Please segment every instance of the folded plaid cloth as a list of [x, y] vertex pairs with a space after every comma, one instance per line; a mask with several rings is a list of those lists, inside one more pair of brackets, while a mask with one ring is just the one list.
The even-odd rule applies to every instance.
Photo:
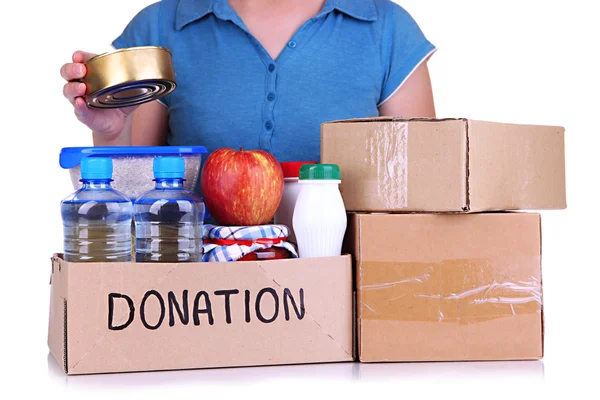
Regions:
[[[243, 226], [239, 227], [227, 227], [206, 224], [203, 230], [204, 248], [203, 262], [229, 262], [236, 261], [248, 254], [252, 253], [260, 249], [267, 249], [273, 247], [278, 247], [286, 249], [292, 254], [294, 258], [298, 257], [294, 246], [289, 242], [271, 243], [268, 241], [262, 241], [259, 239], [270, 239], [287, 238], [289, 234], [289, 230], [286, 226], [282, 225]], [[244, 241], [245, 243], [236, 244], [232, 243], [220, 243], [222, 244], [209, 243], [209, 241], [214, 239], [226, 241]]]

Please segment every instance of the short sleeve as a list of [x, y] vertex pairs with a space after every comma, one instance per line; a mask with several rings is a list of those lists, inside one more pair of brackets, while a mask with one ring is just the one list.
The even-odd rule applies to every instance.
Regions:
[[120, 36], [111, 43], [117, 49], [130, 47], [147, 46], [158, 46], [162, 45], [160, 27], [161, 20], [160, 15], [162, 3], [158, 2], [151, 5], [145, 8], [136, 15], [126, 27]]
[[416, 22], [406, 10], [394, 3], [388, 2], [389, 11], [383, 14], [384, 22], [383, 58], [385, 63], [384, 78], [379, 106], [392, 97], [395, 93], [417, 68], [433, 54], [436, 50], [435, 46], [429, 42]]

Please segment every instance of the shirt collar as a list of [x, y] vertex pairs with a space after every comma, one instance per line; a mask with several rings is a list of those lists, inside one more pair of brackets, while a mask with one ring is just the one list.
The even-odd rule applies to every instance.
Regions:
[[374, 0], [326, 0], [326, 1], [321, 11], [316, 17], [320, 17], [331, 12], [335, 9], [356, 19], [369, 22], [377, 20], [377, 12], [374, 4]]
[[[225, 20], [230, 20], [234, 12], [227, 0], [179, 0], [176, 17], [175, 26], [177, 30], [181, 30], [187, 25], [202, 18], [208, 14], [212, 13], [219, 18]], [[377, 12], [374, 4], [374, 0], [326, 0], [321, 12], [317, 15], [317, 19], [333, 11], [334, 9], [344, 13], [356, 19], [364, 21], [377, 21]]]

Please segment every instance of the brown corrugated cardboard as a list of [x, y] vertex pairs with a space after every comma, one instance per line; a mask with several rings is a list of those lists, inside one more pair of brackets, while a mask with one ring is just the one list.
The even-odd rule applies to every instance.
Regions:
[[52, 280], [48, 345], [53, 356], [68, 374], [78, 374], [219, 367], [352, 361], [352, 331], [353, 321], [351, 256], [316, 259], [300, 259], [260, 262], [165, 264], [119, 263], [67, 263], [56, 255], [52, 261]]
[[341, 190], [347, 210], [361, 212], [476, 212], [481, 211], [561, 209], [566, 207], [564, 142], [564, 128], [540, 126], [505, 124], [459, 119], [433, 120], [384, 117], [324, 123], [321, 128], [321, 162], [339, 164], [342, 172]]
[[494, 213], [490, 214], [449, 215], [416, 214], [388, 215], [351, 214], [349, 236], [346, 241], [347, 250], [355, 254], [356, 270], [359, 360], [363, 362], [502, 360], [540, 359], [543, 355], [543, 323], [542, 308], [540, 215], [524, 213]]

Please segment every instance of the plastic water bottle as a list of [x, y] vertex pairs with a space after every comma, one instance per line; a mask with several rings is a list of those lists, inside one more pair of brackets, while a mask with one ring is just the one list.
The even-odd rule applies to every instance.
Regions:
[[134, 204], [134, 211], [136, 243], [136, 262], [200, 262], [202, 257], [202, 227], [204, 216], [204, 204], [201, 198], [193, 192], [184, 187], [185, 160], [180, 157], [159, 157], [154, 160], [153, 168], [156, 185], [154, 189], [146, 193], [136, 200]]
[[63, 200], [61, 205], [64, 233], [64, 260], [70, 262], [126, 262], [131, 261], [131, 241], [132, 203], [126, 196], [111, 188], [112, 174], [112, 162], [111, 158], [95, 157], [86, 157], [81, 160], [81, 176], [82, 188]]
[[343, 240], [347, 226], [347, 220], [344, 203], [339, 188], [342, 179], [338, 165], [328, 164], [304, 165], [300, 168], [299, 181], [301, 188], [295, 206], [293, 217], [293, 224], [299, 252], [301, 258], [340, 256]]

